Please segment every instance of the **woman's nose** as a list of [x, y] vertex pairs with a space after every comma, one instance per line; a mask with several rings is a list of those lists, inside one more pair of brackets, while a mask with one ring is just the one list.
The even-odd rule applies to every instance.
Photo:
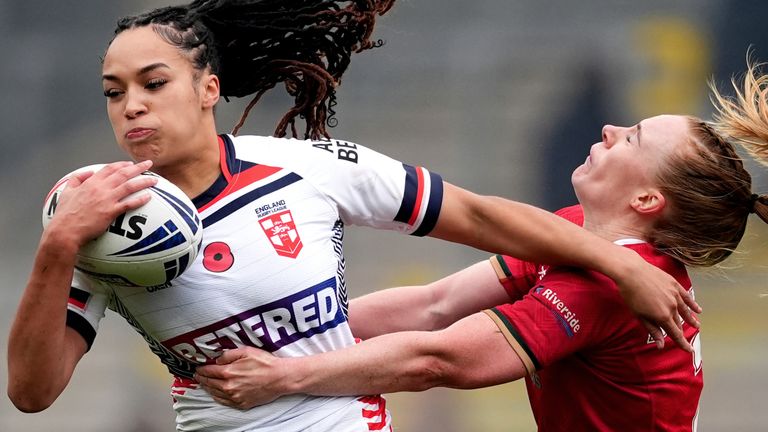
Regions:
[[140, 96], [126, 92], [125, 97], [125, 107], [124, 112], [126, 117], [131, 118], [135, 118], [141, 115], [146, 112], [146, 104], [142, 101]]
[[619, 129], [615, 126], [607, 124], [602, 129], [602, 141], [606, 147], [611, 147], [615, 141], [615, 137], [618, 130]]

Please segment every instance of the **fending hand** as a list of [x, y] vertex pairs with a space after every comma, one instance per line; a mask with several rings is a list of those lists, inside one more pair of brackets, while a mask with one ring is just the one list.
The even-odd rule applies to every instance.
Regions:
[[626, 303], [640, 318], [642, 322], [656, 342], [658, 348], [664, 348], [664, 331], [680, 348], [692, 353], [693, 348], [684, 336], [682, 328], [683, 321], [694, 327], [700, 327], [700, 323], [695, 314], [703, 312], [691, 294], [684, 288], [670, 275], [658, 268], [641, 259], [637, 270], [627, 273], [628, 277], [618, 280], [619, 290]]
[[277, 364], [279, 359], [271, 354], [256, 348], [244, 347], [226, 351], [216, 359], [216, 364], [201, 366], [197, 368], [194, 378], [212, 397], [217, 402], [236, 409], [245, 410], [274, 401], [282, 395], [279, 390], [280, 379]]

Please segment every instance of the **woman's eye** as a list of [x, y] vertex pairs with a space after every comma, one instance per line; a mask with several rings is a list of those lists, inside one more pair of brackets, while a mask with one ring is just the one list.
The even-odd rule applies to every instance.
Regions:
[[121, 93], [119, 90], [113, 89], [107, 89], [105, 90], [104, 91], [104, 96], [108, 98], [112, 98], [116, 97]]
[[148, 81], [145, 87], [148, 89], [152, 90], [161, 88], [161, 87], [167, 83], [167, 80], [163, 79], [155, 79]]

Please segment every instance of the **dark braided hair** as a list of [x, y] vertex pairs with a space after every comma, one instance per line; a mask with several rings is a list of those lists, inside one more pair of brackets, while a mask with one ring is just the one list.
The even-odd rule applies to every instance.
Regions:
[[297, 137], [295, 121], [298, 116], [306, 121], [305, 139], [330, 138], [325, 125], [332, 127], [336, 124], [333, 108], [336, 104], [335, 89], [348, 66], [352, 54], [383, 45], [381, 40], [371, 41], [376, 15], [382, 15], [390, 9], [395, 0], [196, 0], [188, 5], [165, 7], [119, 20], [115, 35], [127, 29], [152, 25], [156, 32], [169, 43], [188, 53], [195, 68], [201, 71], [207, 68], [220, 77], [221, 93], [225, 98], [255, 95], [232, 132], [237, 134], [252, 108], [266, 92], [282, 81], [287, 91], [294, 99], [294, 105], [280, 120], [273, 135], [285, 137], [289, 126], [293, 137]]

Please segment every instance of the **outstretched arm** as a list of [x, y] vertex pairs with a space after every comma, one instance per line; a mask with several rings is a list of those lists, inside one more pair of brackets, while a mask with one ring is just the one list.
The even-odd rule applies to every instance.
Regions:
[[690, 344], [684, 338], [678, 316], [682, 316], [690, 325], [698, 326], [698, 321], [691, 313], [690, 308], [697, 312], [701, 310], [686, 290], [669, 275], [648, 263], [633, 251], [614, 244], [553, 214], [529, 205], [496, 197], [481, 196], [449, 184], [445, 182], [443, 203], [440, 216], [431, 236], [454, 242], [466, 244], [483, 250], [510, 255], [524, 260], [557, 265], [568, 265], [591, 269], [607, 275], [616, 282], [622, 295], [629, 307], [639, 315], [658, 344], [663, 345], [663, 339], [660, 327], [680, 346], [691, 352]]
[[380, 336], [344, 349], [306, 357], [280, 358], [253, 348], [242, 348], [224, 352], [215, 365], [198, 367], [195, 378], [218, 402], [235, 408], [244, 409], [270, 402], [280, 396], [297, 393], [320, 395], [352, 395], [390, 393], [400, 391], [421, 391], [437, 386], [464, 389], [486, 387], [519, 379], [526, 373], [524, 364], [489, 317], [483, 313], [477, 313], [463, 319], [443, 330], [434, 332], [403, 332]]
[[75, 367], [87, 349], [87, 344], [80, 334], [66, 326], [67, 305], [77, 252], [82, 245], [104, 232], [115, 217], [131, 208], [137, 208], [149, 200], [148, 194], [125, 199], [128, 195], [157, 183], [155, 178], [147, 177], [131, 180], [137, 175], [151, 166], [150, 162], [138, 164], [119, 162], [107, 166], [95, 174], [87, 173], [73, 175], [61, 196], [55, 215], [42, 235], [31, 274], [21, 300], [9, 335], [8, 356], [8, 396], [17, 408], [25, 412], [41, 411], [51, 405], [67, 385]]
[[364, 339], [398, 331], [419, 330], [429, 331], [442, 329], [471, 314], [510, 301], [509, 295], [504, 289], [489, 260], [485, 260], [431, 283], [419, 286], [405, 286], [378, 291], [352, 300], [349, 309], [349, 322], [354, 336]]

